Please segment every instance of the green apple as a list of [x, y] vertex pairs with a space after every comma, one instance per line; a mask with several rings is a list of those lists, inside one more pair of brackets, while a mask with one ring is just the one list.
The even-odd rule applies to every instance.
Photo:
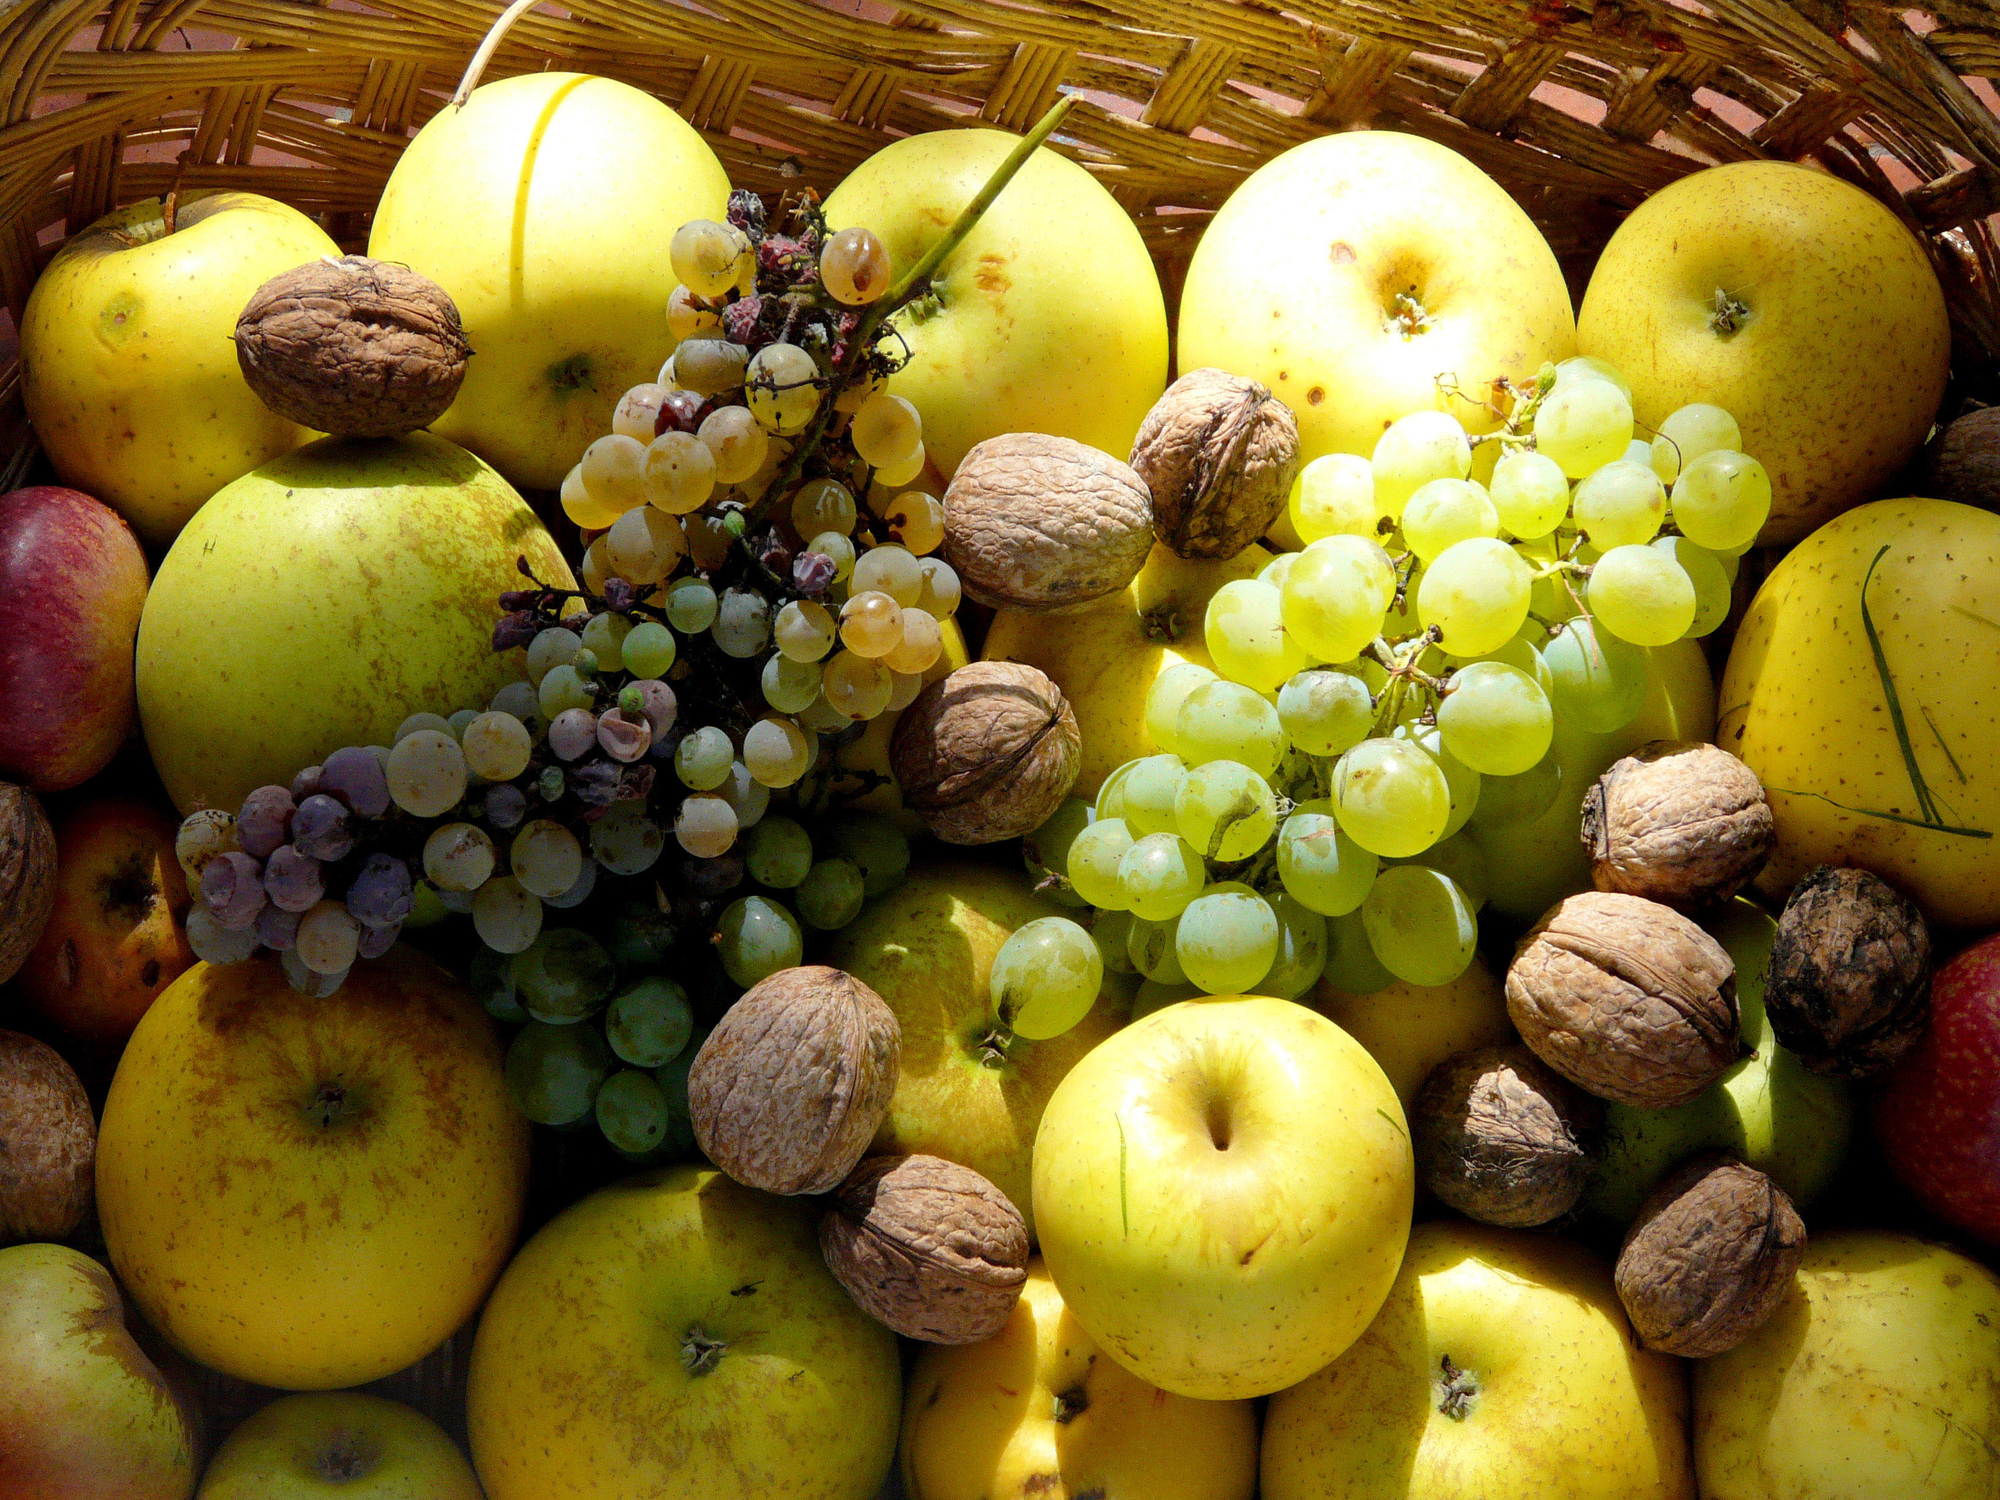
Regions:
[[1212, 1401], [1255, 1397], [1289, 1386], [1339, 1356], [1368, 1325], [1396, 1277], [1413, 1208], [1414, 1169], [1405, 1116], [1387, 1076], [1353, 1037], [1305, 1006], [1260, 995], [1183, 1001], [1140, 1019], [1099, 1046], [1069, 1073], [1048, 1103], [1034, 1157], [1033, 1198], [1046, 1265], [1076, 1321], [1125, 1368], [1168, 1392]]
[[438, 1500], [482, 1500], [470, 1465], [438, 1424], [399, 1402], [360, 1392], [326, 1392], [288, 1396], [265, 1406], [245, 1420], [220, 1447], [205, 1472], [195, 1500]]
[[1474, 431], [1490, 430], [1496, 420], [1485, 406], [1494, 379], [1531, 380], [1545, 361], [1560, 361], [1574, 353], [1575, 329], [1567, 286], [1555, 256], [1529, 217], [1489, 175], [1445, 145], [1387, 130], [1321, 135], [1270, 160], [1236, 188], [1203, 233], [1189, 266], [1179, 311], [1179, 369], [1214, 366], [1264, 382], [1296, 414], [1304, 462], [1335, 451], [1369, 455], [1388, 423], [1415, 410], [1446, 409]]
[[1846, 508], [1878, 496], [1926, 438], [1945, 390], [1952, 344], [1944, 297], [1927, 251], [1899, 218], [1872, 195], [1824, 171], [1784, 161], [1731, 162], [1686, 176], [1649, 197], [1616, 231], [1593, 270], [1576, 326], [1579, 351], [1611, 362], [1631, 383], [1634, 414], [1642, 430], [1657, 428], [1671, 412], [1690, 401], [1717, 404], [1738, 419], [1745, 450], [1766, 466], [1774, 500], [1760, 542], [1793, 543]]
[[243, 379], [231, 339], [242, 308], [265, 280], [340, 249], [316, 223], [287, 205], [248, 192], [206, 194], [181, 203], [170, 232], [161, 200], [151, 199], [113, 211], [68, 241], [38, 278], [24, 310], [20, 331], [23, 398], [27, 414], [60, 479], [119, 510], [150, 548], [164, 548], [209, 496], [238, 476], [308, 440], [313, 434], [268, 409]]
[[1779, 1307], [1745, 1342], [1719, 1356], [1694, 1362], [1694, 1459], [1703, 1500], [1990, 1500], [2000, 1478], [2000, 1276], [1961, 1254], [1907, 1235], [1871, 1229], [1815, 1234], [1808, 1242], [1800, 1268]]
[[1435, 1497], [1509, 1496], [1553, 1500], [1693, 1500], [1686, 1426], [1687, 1392], [1678, 1360], [1637, 1348], [1606, 1263], [1579, 1245], [1550, 1236], [1445, 1219], [1415, 1228], [1400, 1273], [1380, 1313], [1352, 1349], [1325, 1369], [1273, 1398], [1267, 1413], [1261, 1458], [1261, 1500], [1431, 1500]]
[[182, 1500], [194, 1492], [198, 1455], [197, 1418], [128, 1333], [123, 1302], [110, 1274], [97, 1262], [63, 1245], [32, 1243], [0, 1249], [0, 1493], [17, 1500]]
[[677, 284], [668, 256], [673, 235], [686, 221], [723, 218], [730, 186], [721, 164], [701, 136], [658, 98], [617, 80], [566, 72], [537, 72], [496, 81], [474, 91], [462, 109], [446, 106], [403, 148], [375, 211], [368, 253], [408, 265], [437, 281], [454, 299], [474, 352], [456, 400], [430, 430], [470, 449], [523, 488], [555, 489], [591, 441], [608, 432], [616, 400], [634, 384], [653, 380], [675, 345], [666, 323], [667, 300]]
[[1066, 914], [1065, 908], [1034, 894], [1018, 864], [1005, 868], [961, 859], [926, 863], [892, 892], [871, 902], [858, 919], [836, 935], [826, 961], [873, 987], [896, 1014], [903, 1036], [897, 1087], [870, 1154], [932, 1154], [984, 1174], [1025, 1215], [1031, 1237], [1035, 1231], [1030, 1185], [1032, 1155], [1045, 1104], [1069, 1070], [1125, 1021], [1130, 1005], [1129, 980], [1108, 972], [1097, 1004], [1075, 1028], [1052, 1039], [1033, 1041], [1013, 1035], [992, 1016], [989, 982], [993, 957], [1015, 929], [1039, 917]]
[[1770, 1175], [1801, 1210], [1810, 1205], [1834, 1178], [1843, 1163], [1852, 1131], [1854, 1104], [1849, 1084], [1813, 1074], [1773, 1036], [1764, 1010], [1763, 989], [1776, 923], [1756, 906], [1740, 898], [1703, 923], [1735, 960], [1740, 1033], [1749, 1053], [1693, 1101], [1666, 1109], [1643, 1109], [1607, 1102], [1603, 1144], [1580, 1206], [1620, 1226], [1629, 1222], [1656, 1183], [1680, 1162], [1702, 1150], [1719, 1149]]
[[[1163, 297], [1152, 259], [1131, 217], [1087, 171], [1047, 147], [1036, 151], [932, 278], [929, 292], [894, 320], [913, 356], [887, 387], [918, 407], [929, 463], [948, 481], [969, 449], [987, 438], [1020, 430], [1065, 436], [1125, 459], [1145, 415], [1166, 386], [1169, 335]], [[899, 275], [927, 254], [1019, 140], [1003, 131], [979, 128], [922, 132], [891, 143], [857, 166], [825, 201], [831, 227], [865, 226], [881, 237]]]
[[521, 675], [521, 652], [490, 649], [499, 593], [525, 584], [514, 564], [523, 555], [541, 581], [570, 588], [573, 577], [546, 529], [507, 482], [468, 452], [431, 434], [384, 440], [323, 439], [247, 474], [221, 490], [184, 531], [155, 576], [137, 636], [137, 704], [147, 743], [166, 790], [184, 814], [202, 806], [233, 810], [258, 785], [281, 784], [343, 745], [387, 744], [401, 720], [413, 712], [484, 708], [498, 688]]
[[813, 1204], [754, 1192], [711, 1170], [682, 1167], [644, 1174], [593, 1193], [551, 1221], [521, 1250], [496, 1287], [481, 1318], [469, 1370], [466, 1412], [474, 1461], [489, 1500], [840, 1500], [871, 1500], [890, 1469], [900, 1417], [901, 1375], [895, 1335], [860, 1311], [822, 1263]]

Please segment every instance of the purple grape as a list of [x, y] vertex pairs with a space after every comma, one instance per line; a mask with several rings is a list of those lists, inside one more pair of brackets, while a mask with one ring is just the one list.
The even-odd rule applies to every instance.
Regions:
[[325, 893], [324, 878], [319, 860], [302, 852], [296, 845], [287, 844], [274, 851], [266, 865], [264, 873], [264, 891], [275, 906], [290, 912], [304, 912], [323, 898]]
[[328, 756], [322, 766], [320, 791], [337, 799], [358, 816], [371, 819], [382, 816], [391, 805], [383, 763], [375, 755], [373, 747], [350, 746], [341, 748]]
[[542, 627], [534, 615], [527, 611], [523, 610], [502, 615], [494, 626], [491, 644], [493, 651], [503, 651], [529, 644]]
[[587, 806], [606, 807], [619, 797], [620, 767], [605, 759], [571, 767], [568, 776], [569, 789]]
[[823, 553], [805, 550], [792, 560], [792, 576], [795, 586], [805, 595], [816, 595], [824, 591], [834, 580], [838, 568], [833, 558]]
[[620, 577], [612, 577], [605, 580], [603, 595], [607, 608], [615, 612], [623, 612], [630, 609], [636, 598], [636, 591], [631, 583]]
[[499, 783], [488, 789], [484, 796], [483, 810], [485, 821], [495, 828], [510, 829], [519, 825], [526, 816], [527, 802], [525, 794], [512, 783]]
[[596, 742], [617, 762], [631, 762], [640, 758], [652, 745], [652, 730], [643, 712], [627, 715], [622, 708], [604, 714], [596, 722]]
[[698, 427], [705, 401], [704, 397], [690, 391], [674, 391], [666, 397], [659, 408], [656, 420], [656, 435], [677, 431], [693, 434]]
[[293, 799], [288, 789], [273, 784], [255, 788], [245, 799], [237, 817], [236, 831], [241, 851], [256, 859], [267, 859], [272, 851], [286, 842], [288, 822], [294, 811]]
[[357, 957], [364, 959], [378, 958], [388, 951], [398, 938], [402, 923], [397, 922], [377, 926], [361, 925], [357, 946]]
[[401, 924], [411, 911], [413, 887], [410, 869], [405, 860], [377, 852], [366, 859], [350, 884], [345, 899], [347, 911], [366, 928]]
[[645, 679], [630, 683], [620, 692], [620, 706], [628, 712], [642, 713], [653, 729], [653, 749], [657, 752], [662, 739], [673, 727], [677, 716], [677, 698], [672, 688], [665, 682], [655, 679]]
[[293, 778], [290, 788], [291, 796], [295, 804], [320, 791], [321, 767], [316, 765], [304, 769]]
[[238, 932], [250, 928], [265, 903], [262, 866], [258, 860], [237, 850], [212, 857], [203, 869], [200, 893], [203, 903], [219, 925]]
[[326, 861], [339, 860], [351, 852], [354, 842], [352, 819], [347, 808], [335, 796], [320, 793], [306, 799], [299, 807], [292, 820], [293, 842], [301, 853]]
[[287, 951], [295, 947], [297, 930], [302, 913], [267, 904], [256, 918], [255, 928], [259, 939], [268, 949], [279, 952]]
[[550, 725], [547, 738], [550, 750], [561, 760], [574, 761], [597, 744], [597, 716], [587, 709], [571, 708], [557, 715]]

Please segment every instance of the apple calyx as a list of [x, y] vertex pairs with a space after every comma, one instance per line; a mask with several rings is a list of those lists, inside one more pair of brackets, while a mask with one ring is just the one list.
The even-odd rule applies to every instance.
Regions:
[[1147, 639], [1171, 643], [1179, 640], [1184, 631], [1183, 619], [1177, 600], [1170, 600], [1141, 613], [1142, 626]]
[[1390, 332], [1399, 332], [1406, 340], [1419, 335], [1433, 325], [1434, 320], [1412, 290], [1395, 293], [1385, 313], [1384, 330]]
[[1713, 309], [1709, 322], [1712, 331], [1725, 338], [1737, 331], [1750, 318], [1750, 309], [1748, 305], [1719, 286], [1714, 292]]
[[314, 1467], [321, 1477], [332, 1483], [349, 1483], [361, 1477], [374, 1468], [380, 1456], [379, 1452], [371, 1442], [361, 1434], [342, 1431], [332, 1435], [325, 1449], [314, 1463]]
[[681, 1341], [680, 1356], [682, 1363], [691, 1375], [700, 1376], [711, 1372], [717, 1367], [728, 1348], [727, 1343], [708, 1333], [697, 1323], [689, 1328]]
[[303, 1109], [308, 1121], [322, 1129], [329, 1130], [359, 1115], [362, 1110], [362, 1102], [356, 1093], [337, 1081], [328, 1080], [318, 1084]]
[[1439, 1378], [1433, 1381], [1433, 1394], [1437, 1400], [1437, 1410], [1451, 1421], [1464, 1421], [1481, 1391], [1476, 1376], [1471, 1372], [1458, 1367], [1447, 1353], [1441, 1358]]
[[997, 1068], [1005, 1065], [1009, 1058], [1009, 1050], [1017, 1038], [1016, 1034], [1003, 1024], [995, 1023], [973, 1041], [971, 1051], [983, 1066]]
[[1053, 1420], [1058, 1425], [1066, 1425], [1090, 1406], [1088, 1395], [1080, 1384], [1055, 1394]]

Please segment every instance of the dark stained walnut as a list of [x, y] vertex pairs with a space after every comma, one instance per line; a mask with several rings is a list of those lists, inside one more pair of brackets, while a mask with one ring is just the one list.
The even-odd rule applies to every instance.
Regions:
[[0, 1243], [64, 1240], [81, 1226], [93, 1202], [96, 1122], [87, 1094], [70, 1065], [48, 1045], [14, 1031], [0, 1030]]
[[1919, 908], [1877, 876], [1859, 869], [1824, 866], [1811, 871], [1796, 885], [1777, 924], [1766, 981], [1765, 1005], [1775, 1036], [1815, 1073], [1855, 1080], [1884, 1070], [1916, 1046], [1928, 1021], [1931, 944], [1926, 922]]
[[1413, 1146], [1421, 1180], [1442, 1203], [1480, 1222], [1522, 1228], [1548, 1223], [1574, 1208], [1588, 1179], [1594, 1142], [1602, 1120], [1601, 1106], [1546, 1066], [1524, 1046], [1480, 1048], [1445, 1061], [1429, 1076], [1412, 1109]]

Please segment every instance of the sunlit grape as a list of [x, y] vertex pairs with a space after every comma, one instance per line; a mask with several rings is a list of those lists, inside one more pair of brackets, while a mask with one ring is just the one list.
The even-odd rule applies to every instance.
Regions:
[[1335, 453], [1319, 457], [1302, 467], [1288, 497], [1288, 514], [1300, 538], [1307, 543], [1335, 534], [1351, 534], [1375, 538], [1380, 514], [1376, 507], [1374, 472], [1370, 460], [1357, 454]]
[[1571, 478], [1582, 478], [1608, 463], [1621, 459], [1633, 435], [1633, 414], [1629, 396], [1607, 380], [1582, 374], [1559, 382], [1538, 407], [1533, 422], [1536, 450], [1555, 460]]
[[1437, 478], [1467, 479], [1471, 466], [1471, 450], [1467, 435], [1458, 420], [1443, 412], [1419, 411], [1395, 420], [1383, 433], [1373, 450], [1372, 463], [1375, 503], [1378, 515], [1399, 521], [1405, 503], [1422, 484]]
[[771, 433], [788, 436], [803, 431], [813, 418], [821, 399], [819, 370], [807, 351], [789, 343], [775, 343], [765, 346], [750, 360], [744, 381], [750, 412]]
[[1205, 613], [1204, 640], [1217, 670], [1223, 675], [1260, 693], [1276, 691], [1288, 678], [1308, 665], [1312, 659], [1305, 645], [1288, 632], [1284, 617], [1284, 600], [1278, 588], [1254, 579], [1237, 579], [1225, 584], [1211, 596]]
[[701, 421], [696, 436], [712, 457], [714, 482], [725, 485], [740, 484], [754, 476], [765, 462], [770, 445], [769, 435], [744, 406], [720, 406]]
[[1236, 881], [1211, 886], [1179, 915], [1175, 950], [1187, 979], [1209, 993], [1223, 994], [1253, 991], [1277, 958], [1280, 923], [1269, 902], [1251, 887]]
[[1064, 917], [1041, 917], [1025, 923], [1008, 936], [995, 955], [990, 968], [989, 991], [992, 1014], [999, 1023], [1028, 1040], [1044, 1040], [1068, 1032], [1088, 1014], [1103, 982], [1104, 964], [1095, 941], [1079, 924]]
[[807, 480], [794, 494], [790, 506], [790, 515], [794, 528], [801, 537], [812, 537], [831, 530], [844, 535], [853, 529], [858, 513], [854, 496], [847, 487], [830, 478]]
[[1484, 487], [1473, 481], [1458, 479], [1436, 479], [1423, 484], [1408, 498], [1401, 516], [1401, 530], [1412, 552], [1428, 562], [1454, 543], [1471, 538], [1497, 536], [1500, 523], [1496, 507]]
[[643, 470], [643, 491], [649, 506], [676, 517], [696, 511], [712, 497], [717, 481], [716, 464], [712, 450], [696, 436], [682, 431], [668, 431], [653, 439], [646, 451]]
[[1695, 587], [1690, 577], [1672, 555], [1648, 546], [1613, 547], [1594, 564], [1585, 591], [1585, 602], [1602, 627], [1623, 640], [1639, 646], [1663, 646], [1681, 638], [1693, 625], [1697, 605]]
[[920, 447], [922, 439], [921, 417], [914, 405], [903, 398], [882, 390], [863, 402], [853, 417], [849, 432], [850, 441], [864, 462], [875, 468], [892, 468], [907, 462], [910, 452]]
[[880, 239], [869, 228], [852, 226], [831, 234], [820, 253], [819, 268], [822, 285], [836, 301], [849, 306], [863, 306], [876, 301], [889, 290], [892, 274], [892, 260]]

